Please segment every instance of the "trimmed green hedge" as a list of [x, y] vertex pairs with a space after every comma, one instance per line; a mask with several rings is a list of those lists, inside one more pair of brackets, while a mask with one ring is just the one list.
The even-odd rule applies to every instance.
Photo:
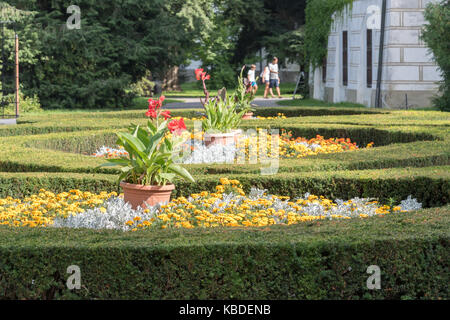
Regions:
[[[355, 197], [377, 197], [384, 203], [388, 203], [391, 199], [397, 203], [411, 195], [417, 198], [425, 207], [440, 206], [447, 204], [450, 199], [450, 166], [444, 167], [410, 168], [383, 170], [373, 170], [324, 172], [284, 173], [271, 176], [264, 176], [252, 174], [243, 174], [225, 175], [230, 178], [239, 179], [247, 192], [252, 187], [267, 189], [270, 193], [295, 197], [303, 196], [307, 192], [318, 195], [322, 195], [332, 199], [340, 198], [345, 200]], [[61, 192], [73, 189], [87, 190], [95, 192], [108, 191], [120, 191], [117, 180], [115, 175], [94, 174], [40, 173], [0, 173], [0, 197], [12, 196], [19, 197], [36, 193], [42, 188], [56, 192]], [[213, 190], [218, 183], [220, 178], [226, 176], [221, 174], [196, 175], [196, 183], [181, 181], [176, 182], [177, 187], [173, 194], [174, 197], [185, 196], [205, 190]]]
[[[448, 274], [450, 206], [411, 213], [345, 221], [323, 221], [292, 226], [275, 226], [270, 228], [198, 230], [156, 230], [133, 233], [88, 230], [7, 228], [0, 226], [0, 294], [5, 299], [291, 299], [448, 299]], [[326, 154], [299, 159], [281, 160], [278, 175], [260, 176], [260, 167], [269, 165], [189, 165], [197, 183], [177, 182], [174, 197], [214, 189], [220, 177], [237, 178], [248, 192], [252, 186], [268, 189], [270, 193], [298, 197], [307, 192], [332, 198], [377, 197], [382, 203], [398, 202], [411, 195], [428, 207], [444, 206], [450, 202], [450, 168], [449, 117], [440, 112], [351, 110], [318, 108], [258, 108], [257, 115], [274, 116], [279, 112], [291, 117], [286, 119], [243, 121], [243, 128], [285, 128], [300, 136], [348, 137], [362, 146], [373, 141], [376, 148], [336, 154]], [[104, 160], [81, 155], [101, 145], [114, 142], [113, 132], [126, 127], [132, 122], [143, 125], [146, 121], [142, 111], [89, 113], [55, 113], [25, 116], [19, 126], [0, 126], [0, 197], [10, 196], [19, 197], [36, 193], [42, 188], [56, 192], [78, 189], [93, 191], [120, 191], [114, 170], [95, 170]], [[77, 291], [66, 290], [67, 268], [70, 264], [81, 267], [82, 290]], [[367, 268], [370, 264], [381, 267], [382, 289], [373, 291], [366, 288]], [[199, 116], [193, 109], [173, 112], [179, 115]]]
[[[375, 128], [368, 126], [343, 125], [335, 124], [330, 125], [306, 123], [292, 125], [293, 119], [285, 122], [280, 121], [277, 127], [293, 131], [294, 136], [314, 137], [319, 133], [327, 138], [334, 137], [350, 138], [362, 147], [371, 142], [375, 142], [376, 148], [369, 150], [363, 150], [338, 154], [323, 155], [301, 159], [281, 160], [281, 171], [341, 170], [348, 169], [352, 170], [409, 166], [420, 166], [445, 165], [449, 164], [450, 145], [446, 140], [445, 131], [440, 127], [427, 130], [421, 127], [398, 127], [382, 126]], [[0, 139], [0, 148], [4, 151], [0, 160], [0, 171], [9, 172], [37, 172], [41, 171], [58, 172], [115, 172], [110, 170], [100, 170], [94, 169], [105, 160], [79, 155], [90, 154], [103, 144], [113, 144], [115, 140], [114, 133], [117, 129], [107, 130], [65, 133], [55, 133], [40, 135], [4, 137]], [[248, 165], [231, 167], [218, 165], [210, 165], [208, 170], [219, 172], [257, 172], [258, 167]], [[253, 126], [274, 126], [277, 121], [255, 121]], [[244, 123], [244, 128], [251, 128], [250, 123]], [[415, 144], [406, 144], [410, 142]]]
[[[336, 154], [325, 154], [299, 159], [281, 160], [278, 175], [266, 177], [260, 176], [260, 168], [268, 165], [192, 165], [188, 167], [198, 181], [196, 185], [179, 182], [175, 195], [186, 195], [194, 191], [211, 190], [221, 176], [239, 176], [248, 189], [252, 185], [266, 188], [275, 193], [297, 196], [310, 192], [334, 198], [348, 198], [356, 196], [378, 197], [386, 203], [391, 197], [399, 201], [412, 193], [427, 206], [443, 205], [448, 203], [448, 176], [441, 169], [447, 170], [450, 163], [450, 147], [448, 131], [450, 120], [442, 112], [404, 111], [374, 112], [368, 109], [282, 108], [264, 108], [257, 111], [266, 116], [275, 116], [279, 111], [293, 117], [285, 119], [243, 121], [243, 128], [284, 128], [291, 131], [296, 136], [314, 137], [318, 134], [328, 137], [350, 138], [361, 146], [374, 141], [376, 148]], [[115, 175], [101, 175], [117, 173], [116, 169], [96, 169], [104, 160], [81, 155], [92, 153], [98, 146], [112, 144], [115, 140], [114, 133], [120, 128], [124, 129], [131, 121], [141, 125], [147, 122], [142, 112], [133, 110], [120, 112], [72, 113], [55, 113], [27, 116], [23, 119], [24, 123], [16, 127], [8, 126], [0, 128], [1, 135], [10, 135], [0, 138], [0, 147], [3, 152], [0, 157], [0, 172], [9, 172], [9, 174], [0, 174], [0, 195], [11, 195], [18, 196], [35, 192], [41, 187], [55, 191], [62, 191], [74, 188], [93, 191], [116, 190]], [[173, 115], [198, 116], [195, 110], [176, 110]], [[305, 114], [323, 115], [327, 113], [332, 115], [306, 117]], [[32, 135], [16, 135], [31, 130]], [[335, 116], [341, 112], [346, 112], [345, 116]], [[53, 131], [73, 131], [47, 133]], [[413, 167], [405, 172], [405, 167]], [[370, 171], [373, 175], [366, 176]]]
[[[0, 227], [0, 291], [4, 299], [353, 299], [449, 299], [448, 284], [450, 280], [448, 265], [450, 258], [448, 226], [450, 222], [450, 211], [447, 207], [384, 217], [346, 221], [325, 221], [288, 226], [276, 226], [268, 228], [242, 229], [231, 228], [227, 229], [166, 230], [130, 233], [108, 231], [10, 228]], [[66, 288], [67, 268], [72, 265], [80, 266], [82, 289], [70, 291]], [[368, 276], [367, 268], [372, 265], [380, 266], [381, 273], [381, 290], [369, 290], [366, 284]]]

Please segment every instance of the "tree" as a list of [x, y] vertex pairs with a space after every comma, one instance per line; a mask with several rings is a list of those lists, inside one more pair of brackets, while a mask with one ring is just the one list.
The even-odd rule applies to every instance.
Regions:
[[33, 66], [32, 78], [24, 84], [31, 93], [37, 93], [44, 108], [81, 108], [120, 107], [130, 103], [131, 97], [128, 88], [144, 76], [148, 70], [161, 79], [169, 69], [184, 62], [193, 45], [193, 41], [189, 36], [188, 29], [184, 27], [188, 22], [186, 18], [178, 15], [183, 6], [177, 11], [175, 5], [177, 1], [173, 0], [174, 6], [169, 8], [167, 1], [159, 0], [144, 1], [136, 0], [79, 0], [77, 4], [81, 10], [81, 29], [69, 30], [65, 24], [68, 18], [67, 9], [73, 2], [69, 0], [54, 1], [40, 0], [19, 0], [7, 2], [36, 12], [31, 25], [38, 34], [38, 40], [33, 42], [33, 47], [38, 49], [37, 61]]
[[183, 60], [176, 64], [169, 66], [165, 74], [160, 76], [162, 77], [162, 86], [164, 90], [172, 91], [181, 89], [179, 87], [178, 80], [179, 64], [187, 61], [190, 56], [191, 58], [202, 39], [207, 37], [211, 33], [214, 28], [213, 22], [214, 12], [213, 0], [168, 0], [166, 6], [167, 10], [182, 21], [181, 26], [186, 36], [190, 38], [191, 41], [183, 46], [184, 51]]
[[[30, 74], [34, 65], [37, 61], [36, 57], [39, 53], [39, 49], [35, 48], [32, 43], [38, 39], [38, 33], [30, 27], [29, 21], [31, 21], [36, 12], [21, 10], [0, 0], [0, 20], [6, 22], [17, 22], [15, 23], [4, 23], [2, 32], [3, 52], [4, 58], [0, 53], [0, 100], [7, 103], [3, 107], [11, 110], [15, 109], [14, 105], [15, 97], [14, 93], [15, 91], [15, 41], [14, 37], [16, 32], [20, 34], [20, 67], [22, 72], [21, 79], [25, 81], [31, 79]], [[28, 98], [21, 95], [21, 102], [28, 102]], [[5, 91], [5, 96], [2, 95]]]
[[303, 32], [301, 28], [304, 22], [304, 12], [307, 1], [281, 0], [277, 1], [261, 0], [215, 0], [214, 5], [215, 15], [213, 19], [213, 27], [210, 33], [202, 37], [196, 56], [202, 60], [204, 66], [213, 77], [209, 87], [216, 88], [234, 85], [241, 66], [248, 61], [255, 61], [261, 48], [264, 48], [273, 55], [278, 55], [282, 64], [286, 61], [303, 64]]
[[[234, 16], [235, 22], [242, 24], [242, 29], [238, 37], [238, 41], [233, 56], [233, 62], [238, 64], [243, 62], [246, 57], [253, 55], [258, 52], [260, 48], [264, 48], [272, 55], [277, 55], [282, 63], [286, 60], [298, 62], [301, 56], [297, 51], [292, 50], [294, 46], [301, 51], [303, 43], [300, 28], [305, 23], [305, 16], [306, 0], [280, 0], [276, 1], [264, 0], [251, 0], [247, 1], [239, 0], [231, 0], [227, 14], [229, 16]], [[289, 47], [290, 49], [284, 50]]]
[[440, 68], [443, 79], [440, 88], [441, 96], [434, 99], [434, 103], [441, 111], [450, 111], [450, 40], [449, 36], [450, 32], [450, 0], [445, 0], [438, 3], [430, 3], [427, 7], [425, 13], [425, 17], [429, 24], [424, 27], [422, 35], [424, 40], [432, 52], [436, 62]]
[[[37, 57], [39, 54], [39, 50], [32, 45], [38, 38], [38, 33], [30, 25], [33, 18], [36, 12], [24, 10], [21, 10], [4, 2], [0, 2], [0, 21], [8, 21], [12, 23], [4, 23], [4, 47], [5, 61], [1, 61], [2, 58], [0, 54], [0, 59], [2, 66], [0, 69], [0, 74], [4, 67], [5, 73], [9, 76], [13, 76], [15, 67], [15, 42], [14, 37], [16, 31], [20, 36], [20, 57], [21, 69], [25, 71], [29, 71], [37, 61]], [[24, 72], [23, 76], [26, 77], [28, 73]]]

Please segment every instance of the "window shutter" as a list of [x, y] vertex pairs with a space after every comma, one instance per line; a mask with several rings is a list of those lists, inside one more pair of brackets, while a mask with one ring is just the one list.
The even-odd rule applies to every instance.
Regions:
[[347, 31], [343, 31], [343, 63], [342, 67], [343, 77], [343, 85], [346, 86], [348, 85], [348, 33]]
[[372, 88], [373, 76], [373, 58], [372, 54], [373, 50], [372, 43], [373, 43], [372, 38], [372, 29], [368, 29], [367, 32], [367, 82], [367, 86], [368, 88]]

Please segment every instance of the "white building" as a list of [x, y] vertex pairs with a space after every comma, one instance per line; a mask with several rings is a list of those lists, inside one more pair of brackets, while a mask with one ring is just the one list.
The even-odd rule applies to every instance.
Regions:
[[341, 15], [336, 15], [328, 40], [328, 56], [322, 67], [317, 68], [311, 72], [310, 80], [311, 94], [316, 99], [332, 102], [341, 102], [346, 101], [360, 103], [370, 107], [375, 107], [377, 103], [377, 85], [380, 85], [379, 106], [385, 108], [411, 108], [426, 107], [431, 105], [431, 99], [437, 92], [441, 78], [439, 70], [432, 60], [432, 56], [421, 38], [421, 29], [425, 23], [424, 16], [424, 11], [427, 4], [439, 0], [386, 0], [386, 10], [384, 32], [384, 45], [380, 83], [377, 82], [380, 40], [382, 26], [383, 6], [383, 0], [355, 0], [352, 6], [347, 8]]

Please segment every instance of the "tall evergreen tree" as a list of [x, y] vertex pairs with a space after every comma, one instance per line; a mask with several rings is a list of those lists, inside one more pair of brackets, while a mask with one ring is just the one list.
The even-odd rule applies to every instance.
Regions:
[[26, 82], [26, 86], [30, 93], [37, 93], [44, 108], [82, 108], [119, 107], [129, 103], [131, 97], [127, 90], [131, 84], [144, 76], [147, 70], [151, 70], [153, 74], [163, 75], [173, 66], [183, 63], [193, 43], [185, 26], [190, 24], [188, 18], [179, 14], [183, 7], [169, 6], [167, 1], [161, 0], [142, 1], [138, 0], [79, 0], [77, 4], [81, 10], [81, 29], [67, 29], [67, 21], [71, 14], [66, 9], [73, 4], [70, 0], [53, 1], [47, 0], [12, 0], [8, 2], [18, 8], [36, 11], [33, 21], [27, 21], [40, 36], [32, 45], [39, 52], [33, 72], [33, 78]]

